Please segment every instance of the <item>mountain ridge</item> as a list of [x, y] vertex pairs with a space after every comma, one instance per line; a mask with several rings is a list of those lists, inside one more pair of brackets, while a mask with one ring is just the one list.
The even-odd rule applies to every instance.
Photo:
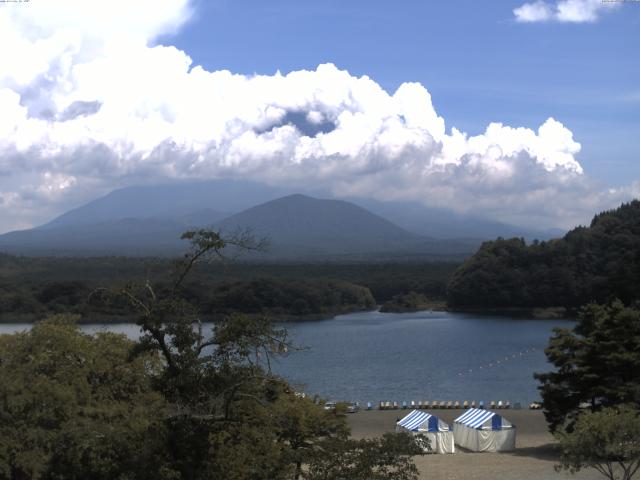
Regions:
[[267, 237], [270, 241], [270, 248], [264, 252], [244, 255], [250, 260], [357, 259], [367, 258], [372, 259], [424, 256], [461, 258], [470, 255], [480, 243], [435, 240], [409, 232], [388, 220], [352, 203], [343, 200], [319, 199], [301, 194], [291, 194], [252, 207], [222, 219], [216, 217], [220, 213], [210, 209], [202, 209], [189, 215], [176, 216], [176, 210], [162, 218], [124, 218], [113, 220], [97, 218], [94, 223], [87, 223], [82, 215], [79, 222], [71, 223], [68, 216], [40, 228], [10, 233], [0, 236], [0, 250], [15, 254], [81, 256], [109, 255], [162, 256], [180, 254], [187, 246], [179, 237], [188, 228], [212, 227], [229, 234], [249, 228], [259, 237]]
[[[124, 188], [113, 191], [82, 206], [73, 209], [36, 228], [0, 235], [0, 251], [16, 254], [41, 255], [133, 255], [137, 256], [176, 255], [186, 248], [185, 242], [179, 239], [181, 232], [191, 228], [214, 227], [230, 232], [242, 228], [253, 228], [258, 235], [271, 237], [272, 249], [258, 258], [316, 259], [331, 258], [343, 259], [365, 257], [404, 258], [420, 256], [464, 258], [474, 252], [487, 235], [474, 237], [473, 230], [465, 230], [465, 226], [473, 223], [469, 219], [415, 204], [341, 199], [326, 199], [246, 181], [212, 181]], [[494, 228], [494, 224], [477, 219], [483, 230]], [[453, 240], [445, 235], [451, 232], [458, 234]], [[452, 226], [447, 230], [448, 217]]]

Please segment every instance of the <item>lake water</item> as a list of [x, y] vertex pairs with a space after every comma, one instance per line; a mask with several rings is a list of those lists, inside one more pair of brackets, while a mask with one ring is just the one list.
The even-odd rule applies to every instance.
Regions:
[[[540, 399], [533, 373], [548, 371], [550, 367], [543, 352], [554, 326], [572, 328], [571, 321], [514, 319], [442, 312], [422, 312], [403, 314], [364, 312], [339, 316], [331, 320], [285, 324], [294, 343], [308, 348], [277, 360], [272, 366], [275, 371], [306, 392], [335, 400], [353, 400], [364, 402], [426, 400], [472, 400], [488, 402], [494, 400], [528, 403]], [[86, 325], [82, 327], [87, 333], [107, 329], [136, 338], [139, 334], [138, 326], [131, 324], [115, 325]], [[29, 328], [23, 324], [0, 325], [0, 334]]]

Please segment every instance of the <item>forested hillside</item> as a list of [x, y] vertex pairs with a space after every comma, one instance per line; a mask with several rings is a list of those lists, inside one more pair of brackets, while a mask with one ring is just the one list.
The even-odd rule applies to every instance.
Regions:
[[[201, 313], [209, 318], [235, 311], [268, 316], [277, 319], [330, 317], [338, 313], [369, 309], [398, 295], [415, 292], [431, 300], [444, 301], [447, 282], [458, 264], [452, 263], [406, 263], [351, 264], [329, 263], [302, 264], [294, 263], [275, 264], [233, 263], [224, 265], [213, 262], [199, 265], [193, 270], [190, 281], [183, 285], [184, 295], [199, 304]], [[165, 258], [137, 258], [105, 257], [101, 258], [23, 257], [0, 255], [0, 322], [30, 321], [52, 314], [70, 312], [81, 315], [83, 322], [131, 319], [127, 303], [110, 302], [106, 304], [90, 293], [101, 287], [118, 289], [132, 282], [143, 282], [150, 278], [159, 289], [171, 281], [172, 261]]]
[[476, 254], [459, 267], [448, 285], [447, 298], [449, 306], [454, 308], [535, 307], [561, 306], [570, 308], [580, 306], [592, 301], [603, 302], [615, 297], [629, 303], [639, 298], [640, 272], [640, 201], [635, 200], [614, 210], [602, 212], [594, 217], [589, 227], [579, 227], [566, 234], [563, 238], [546, 242], [534, 242], [528, 246], [523, 239], [501, 239], [484, 243]]
[[[340, 280], [317, 279], [293, 279], [261, 278], [249, 281], [214, 283], [188, 282], [182, 288], [182, 295], [201, 306], [200, 311], [205, 319], [215, 319], [236, 312], [268, 316], [272, 319], [279, 320], [331, 317], [342, 313], [373, 309], [377, 305], [369, 289]], [[0, 281], [0, 321], [31, 320], [50, 314], [69, 312], [82, 315], [81, 322], [132, 320], [130, 305], [125, 301], [106, 300], [102, 294], [104, 290], [78, 280], [26, 284], [18, 288]], [[158, 283], [154, 286], [162, 292], [170, 287], [165, 283]], [[119, 285], [111, 285], [117, 289]]]

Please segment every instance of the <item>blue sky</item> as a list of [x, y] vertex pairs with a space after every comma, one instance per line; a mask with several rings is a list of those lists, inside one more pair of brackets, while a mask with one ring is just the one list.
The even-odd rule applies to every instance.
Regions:
[[640, 196], [640, 60], [640, 2], [604, 3], [600, 0], [427, 1], [423, 0], [135, 0], [32, 0], [28, 2], [0, 2], [0, 45], [12, 45], [0, 52], [0, 232], [37, 225], [114, 189], [134, 185], [222, 179], [242, 179], [305, 193], [324, 192], [330, 197], [412, 202], [520, 225], [569, 228], [588, 221], [595, 213]]
[[331, 62], [355, 75], [368, 75], [390, 92], [406, 81], [419, 81], [431, 92], [436, 111], [445, 118], [448, 127], [455, 126], [471, 134], [481, 133], [490, 122], [497, 121], [514, 126], [535, 128], [551, 115], [569, 128], [583, 148], [577, 157], [588, 173], [612, 186], [640, 176], [640, 69], [640, 5], [629, 2], [614, 11], [602, 14], [596, 22], [574, 23], [544, 22], [524, 24], [515, 21], [513, 10], [524, 2], [502, 0], [483, 2], [472, 0], [443, 1], [327, 0], [320, 2], [293, 0], [260, 1], [252, 0], [202, 0], [195, 4], [196, 14], [177, 36], [160, 40], [177, 46], [209, 70], [228, 69], [233, 72], [268, 74], [315, 68], [318, 64]]

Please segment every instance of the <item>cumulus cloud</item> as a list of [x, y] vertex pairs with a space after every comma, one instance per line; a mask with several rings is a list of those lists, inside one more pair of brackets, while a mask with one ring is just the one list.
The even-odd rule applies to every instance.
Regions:
[[550, 3], [543, 0], [538, 0], [534, 2], [526, 3], [515, 9], [513, 11], [517, 21], [527, 23], [552, 21], [577, 23], [594, 22], [598, 20], [600, 14], [620, 6], [620, 2], [601, 0], [560, 0], [554, 3]]
[[369, 77], [356, 77], [330, 64], [284, 74], [244, 76], [225, 71], [209, 71], [194, 64], [187, 54], [171, 46], [153, 45], [157, 36], [180, 29], [192, 13], [187, 0], [138, 0], [134, 6], [118, 1], [59, 0], [50, 6], [43, 0], [33, 0], [28, 4], [0, 4], [0, 44], [13, 46], [0, 52], [0, 210], [3, 220], [0, 231], [44, 221], [74, 204], [121, 185], [158, 181], [217, 178], [242, 178], [297, 188], [321, 187], [337, 196], [373, 197], [382, 200], [410, 200], [461, 211], [478, 212], [508, 221], [549, 225], [568, 225], [597, 209], [596, 205], [610, 206], [611, 200], [630, 196], [631, 191], [596, 193], [576, 157], [581, 148], [569, 129], [551, 117], [535, 130], [491, 123], [482, 134], [471, 136], [447, 125], [434, 109], [429, 92], [419, 83], [406, 83], [390, 94]]
[[537, 1], [533, 3], [526, 3], [519, 7], [513, 10], [516, 20], [520, 22], [538, 22], [552, 20], [554, 13], [551, 5], [543, 1]]

